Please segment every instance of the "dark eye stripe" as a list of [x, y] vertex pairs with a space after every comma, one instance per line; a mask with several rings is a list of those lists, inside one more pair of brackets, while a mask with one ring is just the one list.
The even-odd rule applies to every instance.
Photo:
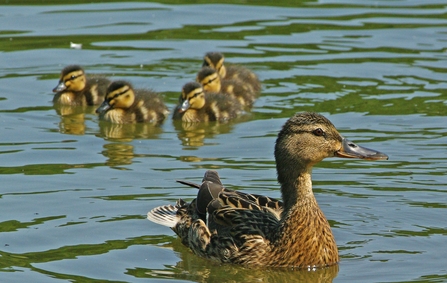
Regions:
[[204, 83], [204, 85], [208, 85], [209, 84], [217, 79], [217, 77], [212, 78], [214, 79], [209, 79], [208, 81]]
[[119, 96], [123, 95], [124, 94], [129, 91], [129, 88], [126, 89], [121, 92], [117, 93], [108, 99], [108, 101], [110, 101], [118, 97]]
[[73, 80], [83, 75], [81, 74], [76, 76], [74, 75], [73, 75], [67, 79], [66, 78], [65, 82]]
[[200, 91], [196, 93], [190, 98], [190, 99], [194, 98], [201, 94], [203, 92]]

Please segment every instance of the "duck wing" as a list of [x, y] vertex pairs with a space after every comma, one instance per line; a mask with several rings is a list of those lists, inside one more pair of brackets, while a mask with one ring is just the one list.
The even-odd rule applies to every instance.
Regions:
[[[210, 230], [216, 230], [221, 237], [225, 235], [237, 238], [245, 238], [249, 235], [259, 235], [263, 237], [271, 233], [274, 229], [277, 229], [283, 208], [282, 202], [276, 199], [265, 196], [254, 194], [249, 194], [228, 189], [224, 187], [217, 172], [211, 170], [206, 172], [201, 185], [196, 199], [197, 211]], [[192, 186], [198, 187], [197, 183]]]
[[242, 208], [258, 210], [262, 210], [262, 208], [269, 208], [279, 215], [282, 213], [283, 207], [282, 201], [262, 195], [254, 194], [249, 194], [225, 188], [223, 185], [217, 172], [218, 171], [208, 170], [205, 174], [201, 184], [199, 184], [187, 181], [177, 180], [179, 183], [199, 189], [196, 200], [197, 202], [197, 209], [199, 213], [203, 215], [214, 212], [215, 210], [223, 207]]

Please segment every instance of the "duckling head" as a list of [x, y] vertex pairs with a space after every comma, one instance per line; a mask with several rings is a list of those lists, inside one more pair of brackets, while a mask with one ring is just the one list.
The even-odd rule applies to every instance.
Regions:
[[218, 93], [221, 91], [221, 82], [220, 77], [217, 71], [216, 70], [209, 67], [203, 67], [198, 73], [196, 79], [196, 81], [202, 84], [204, 91]]
[[202, 66], [202, 67], [206, 67], [207, 66], [213, 69], [215, 69], [222, 78], [225, 78], [226, 74], [226, 69], [224, 65], [224, 56], [222, 53], [218, 52], [209, 52], [205, 54], [204, 59]]
[[60, 92], [66, 90], [78, 92], [83, 90], [86, 86], [86, 78], [83, 68], [78, 65], [70, 65], [66, 67], [61, 71], [60, 79], [58, 84], [53, 90], [53, 92]]
[[202, 87], [199, 83], [195, 82], [189, 82], [183, 86], [181, 95], [180, 100], [180, 106], [177, 110], [182, 113], [183, 112], [187, 111], [189, 109], [193, 109], [198, 110], [204, 107], [205, 103], [205, 95]]
[[297, 175], [304, 172], [310, 173], [313, 165], [321, 161], [327, 157], [353, 158], [369, 160], [384, 160], [389, 159], [387, 155], [377, 151], [360, 146], [342, 137], [331, 122], [321, 114], [304, 112], [306, 113], [298, 113], [289, 119], [284, 125], [278, 136], [275, 146], [275, 157], [277, 166], [278, 180], [281, 184], [296, 180]]
[[120, 80], [113, 82], [108, 86], [104, 102], [96, 109], [96, 113], [104, 113], [112, 109], [120, 108], [123, 109], [127, 109], [131, 107], [135, 100], [135, 95], [134, 90], [132, 86], [129, 82]]

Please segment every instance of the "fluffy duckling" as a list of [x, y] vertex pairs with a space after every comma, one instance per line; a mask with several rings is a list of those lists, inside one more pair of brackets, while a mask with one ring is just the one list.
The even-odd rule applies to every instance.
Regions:
[[53, 99], [53, 103], [63, 105], [76, 106], [99, 105], [104, 99], [107, 87], [110, 82], [108, 79], [101, 75], [94, 75], [87, 78], [83, 69], [83, 68], [78, 65], [69, 65], [61, 71], [60, 79], [58, 84], [52, 91], [56, 93]]
[[237, 80], [221, 80], [221, 78], [216, 70], [209, 67], [203, 67], [198, 73], [196, 79], [197, 82], [201, 83], [205, 92], [223, 93], [232, 96], [238, 100], [240, 104], [246, 107], [251, 107], [256, 99], [256, 94], [249, 86], [245, 85]]
[[224, 80], [238, 80], [242, 82], [248, 86], [256, 93], [261, 92], [261, 84], [256, 74], [251, 71], [243, 66], [235, 65], [224, 65], [224, 61], [225, 59], [223, 54], [219, 52], [209, 52], [205, 54], [204, 59], [202, 66], [204, 67], [207, 66], [215, 69]]
[[173, 119], [180, 119], [185, 122], [199, 122], [218, 121], [223, 122], [235, 118], [243, 111], [241, 106], [233, 97], [217, 93], [205, 93], [201, 85], [196, 82], [190, 82], [183, 86], [181, 95], [179, 100], [179, 104], [175, 109]]
[[165, 119], [169, 112], [162, 99], [159, 94], [149, 90], [139, 89], [134, 90], [131, 84], [126, 81], [119, 80], [111, 83], [107, 89], [106, 95], [104, 101], [96, 110], [101, 119], [109, 121], [113, 123], [120, 124], [144, 122], [151, 122], [155, 123], [163, 121]]
[[368, 160], [386, 160], [388, 156], [380, 152], [362, 147], [343, 138], [328, 119], [317, 113], [298, 113], [289, 119], [284, 125], [277, 138], [274, 151], [278, 180], [281, 186], [282, 202], [268, 197], [225, 189], [216, 171], [207, 171], [200, 186], [186, 181], [182, 183], [199, 188], [197, 196], [190, 204], [180, 199], [176, 205], [168, 205], [155, 208], [148, 213], [148, 220], [170, 227], [195, 254], [222, 263], [231, 263], [252, 266], [262, 266], [304, 268], [318, 268], [337, 264], [339, 260], [338, 251], [330, 225], [318, 205], [312, 189], [311, 171], [313, 166], [328, 157], [354, 158]]

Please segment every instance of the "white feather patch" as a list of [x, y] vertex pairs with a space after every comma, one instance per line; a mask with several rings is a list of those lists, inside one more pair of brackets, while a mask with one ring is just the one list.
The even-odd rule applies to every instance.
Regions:
[[179, 220], [179, 218], [177, 215], [177, 209], [175, 206], [171, 205], [167, 205], [163, 206], [157, 207], [148, 212], [147, 217], [147, 219], [155, 223], [172, 228], [176, 225]]

